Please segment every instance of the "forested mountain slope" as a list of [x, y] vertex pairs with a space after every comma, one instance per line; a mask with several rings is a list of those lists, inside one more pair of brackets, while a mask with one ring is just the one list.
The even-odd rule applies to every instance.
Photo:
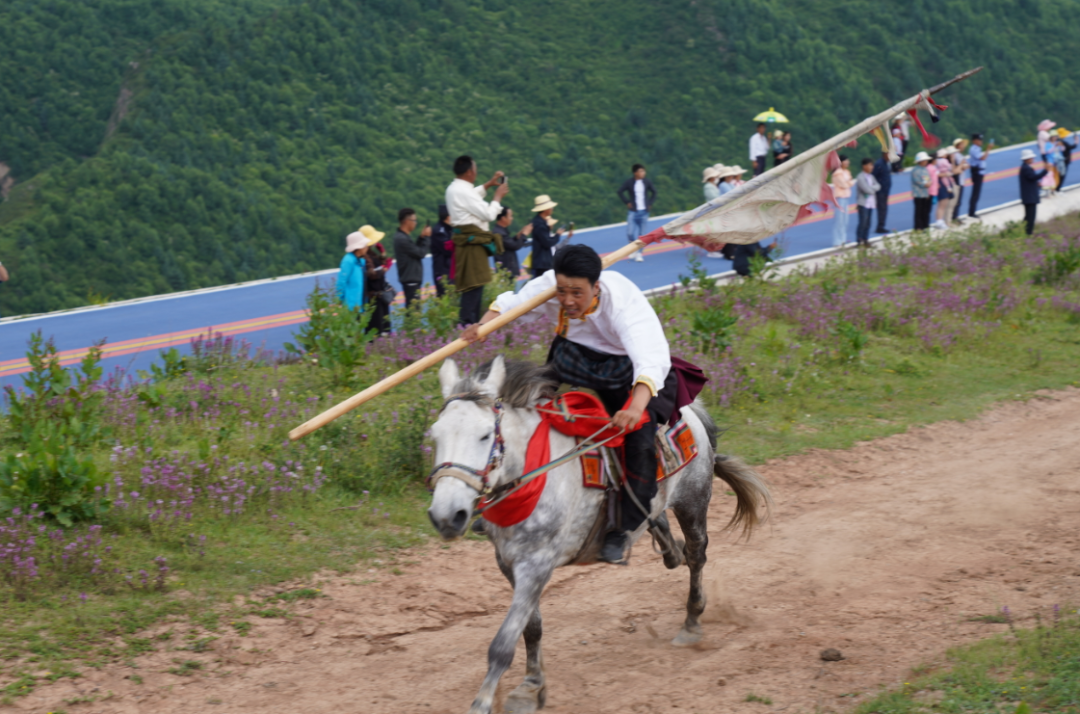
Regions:
[[583, 225], [619, 220], [625, 215], [613, 192], [634, 161], [644, 162], [661, 193], [656, 212], [675, 211], [700, 203], [700, 168], [715, 161], [747, 163], [746, 144], [754, 114], [773, 105], [789, 117], [799, 150], [921, 88], [981, 63], [987, 70], [946, 97], [953, 108], [933, 130], [944, 139], [982, 129], [1003, 142], [1024, 139], [1045, 115], [1069, 123], [1080, 108], [1074, 80], [1063, 68], [1073, 49], [1078, 0], [895, 1], [847, 0], [548, 0], [540, 4], [499, 0], [51, 0], [0, 5], [0, 157], [19, 182], [0, 209], [0, 257], [16, 277], [0, 290], [0, 314], [30, 312], [335, 266], [344, 234], [365, 222], [390, 230], [396, 209], [409, 204], [432, 218], [458, 153], [474, 153], [483, 173], [500, 167], [512, 177], [509, 204], [525, 214], [539, 192], [560, 201], [559, 215]]

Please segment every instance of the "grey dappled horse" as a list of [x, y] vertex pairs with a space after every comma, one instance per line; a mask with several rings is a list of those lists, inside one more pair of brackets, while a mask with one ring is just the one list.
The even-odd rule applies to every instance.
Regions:
[[[481, 488], [512, 480], [523, 473], [527, 442], [541, 420], [535, 406], [552, 398], [557, 387], [544, 367], [522, 362], [507, 362], [500, 356], [464, 379], [453, 360], [446, 360], [439, 373], [445, 404], [431, 431], [436, 444], [434, 491], [429, 515], [438, 532], [447, 540], [464, 535]], [[498, 681], [511, 664], [518, 638], [524, 635], [527, 652], [526, 677], [507, 699], [507, 712], [532, 712], [544, 706], [546, 685], [541, 648], [542, 623], [539, 607], [540, 596], [555, 568], [575, 561], [593, 530], [605, 492], [584, 487], [580, 463], [576, 460], [549, 471], [544, 490], [531, 516], [513, 527], [501, 528], [488, 522], [485, 528], [495, 546], [497, 565], [513, 587], [513, 600], [505, 619], [489, 648], [487, 673], [469, 714], [491, 714]], [[704, 409], [697, 402], [682, 412], [699, 446], [699, 455], [677, 474], [662, 481], [651, 507], [653, 518], [663, 518], [665, 509], [673, 509], [686, 541], [681, 553], [667, 553], [664, 563], [671, 569], [685, 561], [691, 572], [686, 622], [672, 643], [683, 647], [700, 641], [703, 632], [698, 620], [705, 607], [702, 577], [708, 541], [706, 521], [714, 474], [726, 481], [738, 498], [729, 527], [741, 525], [747, 534], [758, 524], [757, 506], [769, 504], [769, 490], [756, 473], [737, 459], [714, 455], [717, 429]], [[570, 452], [576, 447], [574, 438], [551, 430], [551, 459]], [[635, 543], [647, 526], [647, 521], [630, 539]]]

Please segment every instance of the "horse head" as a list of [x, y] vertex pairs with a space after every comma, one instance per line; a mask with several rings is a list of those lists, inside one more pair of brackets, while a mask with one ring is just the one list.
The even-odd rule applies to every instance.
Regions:
[[500, 427], [503, 407], [498, 397], [506, 379], [506, 364], [500, 355], [492, 361], [486, 375], [463, 379], [455, 362], [447, 358], [440, 370], [439, 375], [444, 404], [438, 419], [430, 429], [435, 442], [435, 461], [437, 465], [429, 478], [429, 485], [433, 486], [432, 502], [428, 512], [431, 522], [444, 539], [450, 540], [463, 535], [471, 517], [473, 508], [479, 496], [497, 482], [498, 472], [501, 468], [504, 446]]

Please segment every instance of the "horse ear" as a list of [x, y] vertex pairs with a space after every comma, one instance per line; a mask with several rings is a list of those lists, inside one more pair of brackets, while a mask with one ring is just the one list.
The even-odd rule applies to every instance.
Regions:
[[448, 399], [453, 393], [454, 386], [460, 381], [460, 373], [455, 361], [452, 359], [446, 359], [439, 371], [439, 377], [442, 394], [444, 399]]
[[504, 359], [502, 355], [498, 355], [493, 360], [490, 367], [489, 372], [481, 387], [482, 391], [493, 399], [498, 397], [506, 378], [506, 369]]

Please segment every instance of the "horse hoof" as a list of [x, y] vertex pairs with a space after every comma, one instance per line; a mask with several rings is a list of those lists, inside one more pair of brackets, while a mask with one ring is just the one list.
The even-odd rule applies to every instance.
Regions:
[[689, 647], [697, 644], [703, 639], [703, 632], [699, 629], [696, 631], [688, 630], [685, 626], [671, 642], [672, 645], [678, 647]]
[[505, 713], [510, 714], [531, 714], [544, 707], [546, 699], [546, 686], [537, 686], [523, 683], [508, 696], [505, 705]]

